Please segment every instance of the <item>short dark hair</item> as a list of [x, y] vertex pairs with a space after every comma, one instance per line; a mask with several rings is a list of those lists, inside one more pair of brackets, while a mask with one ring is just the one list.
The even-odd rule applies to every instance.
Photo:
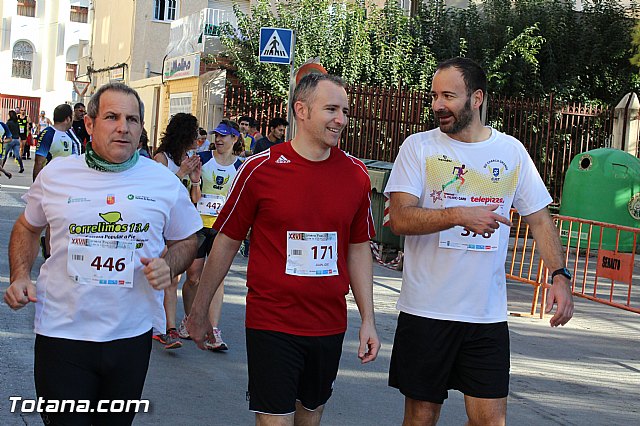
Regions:
[[199, 135], [202, 136], [207, 136], [207, 131], [201, 127], [198, 130]]
[[238, 118], [238, 123], [240, 123], [244, 121], [248, 122], [249, 125], [251, 125], [253, 121], [254, 121], [252, 117], [244, 115]]
[[470, 97], [476, 90], [481, 90], [484, 96], [486, 96], [487, 86], [487, 77], [485, 72], [477, 62], [469, 58], [455, 57], [442, 62], [437, 66], [436, 71], [443, 69], [454, 68], [458, 69], [461, 73], [467, 89], [467, 93]]
[[282, 117], [275, 117], [270, 120], [268, 126], [270, 129], [274, 129], [281, 125], [285, 126], [285, 127], [289, 125], [288, 121]]
[[129, 95], [134, 95], [139, 105], [139, 111], [141, 124], [144, 122], [144, 107], [137, 91], [122, 83], [107, 83], [99, 88], [92, 96], [88, 104], [87, 111], [88, 116], [94, 119], [97, 117], [99, 110], [100, 98], [104, 92], [112, 90], [113, 91], [120, 92]]
[[74, 104], [73, 109], [75, 110], [81, 107], [86, 108], [84, 104], [81, 102], [77, 102], [79, 103]]
[[71, 118], [73, 115], [73, 110], [69, 104], [61, 104], [54, 108], [53, 115], [53, 119], [54, 123], [59, 123], [64, 122], [67, 118]]
[[291, 108], [295, 118], [295, 110], [294, 106], [297, 101], [311, 102], [315, 94], [315, 90], [320, 81], [329, 81], [343, 88], [345, 87], [344, 80], [338, 76], [329, 74], [311, 73], [303, 77], [295, 87], [291, 103]]

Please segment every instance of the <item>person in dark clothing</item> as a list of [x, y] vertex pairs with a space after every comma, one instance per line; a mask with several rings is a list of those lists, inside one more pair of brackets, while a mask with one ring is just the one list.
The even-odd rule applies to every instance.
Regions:
[[17, 115], [17, 119], [19, 126], [19, 142], [20, 146], [19, 151], [23, 160], [31, 158], [30, 153], [30, 147], [27, 143], [28, 136], [31, 132], [32, 122], [29, 116], [27, 114], [26, 109], [23, 105], [19, 110], [19, 114]]
[[4, 154], [2, 162], [2, 167], [4, 168], [9, 152], [13, 152], [14, 158], [18, 161], [20, 168], [19, 173], [23, 173], [24, 169], [22, 159], [20, 153], [20, 141], [19, 137], [20, 133], [20, 126], [16, 112], [13, 110], [9, 110], [9, 119], [6, 123], [12, 136], [11, 141], [4, 146]]
[[76, 103], [74, 106], [74, 110], [72, 126], [72, 130], [76, 137], [81, 142], [82, 152], [84, 152], [85, 147], [90, 138], [86, 130], [84, 122], [84, 117], [86, 113], [85, 105], [82, 103]]
[[284, 137], [286, 129], [289, 124], [287, 120], [281, 117], [277, 117], [270, 120], [268, 128], [269, 128], [269, 132], [267, 136], [257, 141], [255, 147], [254, 151], [254, 155], [266, 150], [275, 145], [284, 142]]

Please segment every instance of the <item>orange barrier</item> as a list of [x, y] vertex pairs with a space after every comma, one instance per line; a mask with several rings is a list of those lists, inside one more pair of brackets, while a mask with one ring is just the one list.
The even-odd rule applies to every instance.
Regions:
[[[639, 281], [635, 268], [635, 257], [640, 229], [565, 216], [553, 216], [562, 239], [567, 267], [573, 274], [572, 290], [573, 295], [640, 314], [640, 284], [634, 289], [633, 283]], [[543, 318], [547, 292], [549, 272], [536, 250], [536, 244], [525, 221], [512, 208], [511, 215], [512, 227], [506, 266], [506, 275], [508, 279], [530, 284], [534, 287], [530, 315], [535, 315], [540, 300], [539, 318]], [[630, 253], [621, 252], [621, 240], [626, 241], [625, 247], [630, 248]], [[603, 241], [612, 246], [607, 249], [603, 248]]]

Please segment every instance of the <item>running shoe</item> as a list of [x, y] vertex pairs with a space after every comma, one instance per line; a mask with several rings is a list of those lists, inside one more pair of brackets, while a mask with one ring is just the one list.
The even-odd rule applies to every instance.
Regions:
[[213, 332], [207, 335], [204, 344], [207, 349], [213, 351], [224, 351], [228, 350], [228, 346], [226, 344], [222, 339], [221, 332], [218, 328], [214, 327]]
[[188, 318], [189, 317], [185, 315], [180, 324], [178, 328], [178, 334], [181, 339], [189, 339], [190, 341], [190, 338], [186, 325]]
[[167, 334], [164, 335], [165, 344], [164, 349], [176, 349], [182, 347], [182, 343], [179, 336], [177, 330], [174, 328], [170, 328], [172, 329], [167, 330]]
[[156, 334], [152, 336], [152, 339], [157, 341], [164, 345], [165, 344], [166, 344], [165, 336], [167, 336], [164, 334]]

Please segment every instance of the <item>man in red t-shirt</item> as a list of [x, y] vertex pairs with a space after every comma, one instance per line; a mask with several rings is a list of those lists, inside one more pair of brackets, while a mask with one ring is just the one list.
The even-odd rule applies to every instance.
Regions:
[[297, 135], [292, 141], [280, 144], [249, 158], [239, 171], [215, 225], [219, 232], [205, 266], [188, 322], [189, 334], [202, 350], [208, 329], [207, 310], [213, 295], [225, 276], [248, 229], [252, 228], [252, 246], [247, 273], [246, 335], [249, 377], [250, 410], [256, 412], [256, 424], [279, 424], [283, 421], [314, 425], [319, 424], [324, 406], [330, 396], [337, 373], [347, 319], [345, 296], [351, 288], [362, 318], [358, 356], [364, 364], [376, 358], [380, 345], [375, 326], [372, 291], [372, 260], [369, 243], [374, 234], [370, 205], [370, 181], [365, 165], [337, 147], [341, 133], [347, 123], [348, 101], [342, 80], [338, 77], [321, 74], [311, 74], [301, 80], [294, 92], [292, 104], [297, 125]]

